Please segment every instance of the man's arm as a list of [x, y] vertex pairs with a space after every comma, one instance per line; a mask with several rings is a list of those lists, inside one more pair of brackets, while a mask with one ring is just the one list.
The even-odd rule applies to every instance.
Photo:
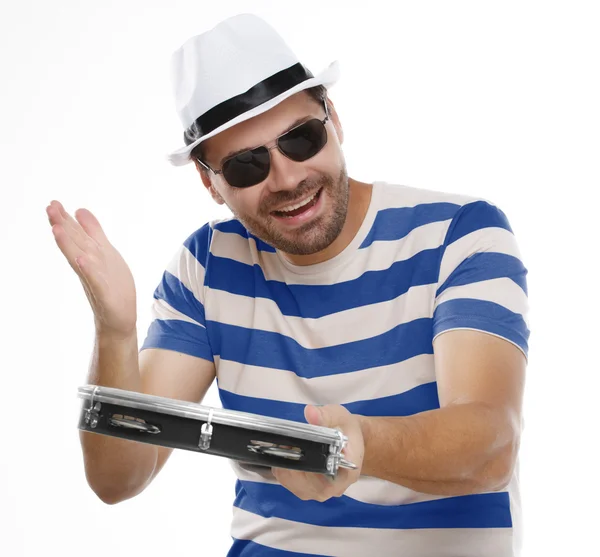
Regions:
[[521, 412], [526, 363], [524, 355], [517, 347], [505, 340], [486, 333], [472, 330], [452, 330], [439, 335], [434, 342], [434, 357], [441, 408], [406, 417], [359, 417], [365, 445], [362, 474], [381, 478], [421, 492], [445, 495], [457, 495], [503, 489], [512, 475], [519, 445], [521, 426]]
[[344, 453], [359, 469], [350, 471], [342, 470], [334, 481], [329, 483], [310, 477], [310, 483], [293, 474], [277, 471], [277, 479], [299, 497], [322, 500], [342, 494], [361, 474], [381, 478], [421, 492], [442, 495], [458, 495], [503, 489], [511, 478], [519, 445], [521, 425], [521, 410], [529, 335], [526, 270], [507, 217], [498, 207], [484, 200], [475, 200], [461, 206], [448, 226], [441, 248], [439, 273], [432, 309], [432, 327], [434, 360], [440, 408], [406, 417], [368, 417], [352, 414], [342, 405], [327, 405], [319, 409], [307, 405], [304, 416], [310, 424], [341, 428], [350, 439]]
[[[214, 362], [175, 351], [159, 349], [145, 349], [138, 354], [136, 331], [130, 337], [118, 339], [97, 334], [87, 383], [128, 390], [180, 400], [200, 403], [215, 378]], [[102, 501], [108, 504], [114, 504], [133, 497], [145, 489], [164, 465], [172, 449], [99, 434], [86, 431], [79, 431], [86, 476], [89, 485]]]

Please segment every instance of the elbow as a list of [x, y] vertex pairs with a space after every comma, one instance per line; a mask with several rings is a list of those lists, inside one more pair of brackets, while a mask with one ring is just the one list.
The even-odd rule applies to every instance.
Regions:
[[478, 484], [480, 492], [493, 491], [501, 491], [506, 489], [512, 480], [516, 463], [518, 452], [519, 442], [518, 438], [515, 438], [483, 466], [476, 475], [476, 483]]
[[479, 481], [482, 487], [486, 491], [501, 491], [506, 489], [510, 483], [513, 477], [520, 445], [520, 436], [521, 432], [519, 419], [516, 415], [509, 414], [504, 416], [502, 421], [503, 427], [498, 429], [503, 433], [497, 437], [504, 441], [500, 446], [496, 446], [491, 455], [489, 460], [479, 471]]
[[92, 491], [97, 496], [99, 500], [108, 505], [114, 505], [129, 498], [125, 496], [123, 492], [114, 488], [113, 486], [97, 485], [88, 478], [88, 484]]
[[153, 478], [153, 473], [149, 470], [148, 466], [132, 467], [126, 468], [115, 466], [110, 461], [108, 464], [88, 459], [85, 464], [85, 477], [88, 485], [97, 497], [104, 503], [108, 505], [113, 505], [132, 498], [136, 496], [144, 490], [151, 482]]
[[143, 490], [139, 489], [134, 491], [120, 491], [108, 489], [96, 489], [91, 486], [92, 490], [100, 500], [104, 503], [108, 505], [114, 505], [121, 502], [132, 498], [138, 494]]
[[115, 505], [120, 502], [130, 498], [128, 497], [124, 497], [122, 493], [119, 493], [115, 491], [105, 490], [101, 490], [92, 488], [92, 490], [96, 495], [104, 504], [109, 505]]
[[470, 480], [468, 483], [470, 487], [469, 494], [486, 493], [486, 492], [501, 491], [507, 488], [512, 478], [512, 469], [503, 462], [496, 461], [490, 462], [484, 470], [470, 476]]
[[112, 481], [108, 483], [95, 480], [86, 474], [87, 483], [96, 496], [104, 503], [108, 505], [114, 505], [123, 501], [133, 498], [145, 489], [149, 483], [148, 481], [142, 484], [138, 483], [131, 483], [122, 484]]
[[99, 499], [104, 503], [108, 505], [114, 505], [124, 500], [123, 498], [119, 497], [117, 497], [111, 494], [107, 494], [100, 492], [95, 492]]
[[504, 467], [500, 473], [493, 477], [488, 479], [487, 486], [487, 491], [502, 491], [506, 489], [510, 483], [512, 476], [512, 468]]

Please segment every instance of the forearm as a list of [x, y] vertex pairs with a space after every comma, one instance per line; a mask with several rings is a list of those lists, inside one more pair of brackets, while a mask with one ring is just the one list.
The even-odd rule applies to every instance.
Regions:
[[514, 423], [506, 416], [484, 405], [471, 403], [453, 405], [407, 417], [360, 417], [365, 443], [365, 453], [362, 474], [391, 481], [421, 492], [449, 495], [479, 492], [503, 488], [511, 473], [518, 442], [518, 432]]
[[[157, 461], [157, 450], [155, 446], [84, 431], [80, 431], [80, 441], [82, 447], [87, 481], [96, 494], [105, 502], [112, 503], [134, 496], [142, 490], [151, 476]], [[134, 331], [131, 337], [117, 339], [96, 333], [94, 350], [88, 375], [88, 383], [127, 390], [141, 392], [142, 387], [139, 369], [137, 335]]]

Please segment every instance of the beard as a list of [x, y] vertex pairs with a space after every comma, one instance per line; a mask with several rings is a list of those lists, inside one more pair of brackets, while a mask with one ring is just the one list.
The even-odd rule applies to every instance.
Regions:
[[[269, 199], [265, 207], [260, 210], [258, 216], [237, 213], [230, 208], [235, 216], [249, 232], [271, 246], [285, 253], [293, 255], [311, 255], [326, 249], [339, 236], [346, 221], [349, 201], [349, 188], [347, 171], [345, 162], [336, 180], [328, 174], [322, 174], [317, 180], [303, 181], [294, 192], [282, 192], [277, 196]], [[270, 213], [273, 209], [302, 198], [310, 192], [315, 192], [322, 188], [321, 196], [325, 196], [328, 203], [327, 212], [292, 230], [282, 230], [282, 226]]]

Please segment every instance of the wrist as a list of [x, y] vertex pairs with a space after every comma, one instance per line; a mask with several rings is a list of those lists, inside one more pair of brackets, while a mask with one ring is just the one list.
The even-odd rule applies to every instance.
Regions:
[[370, 475], [369, 471], [370, 451], [370, 441], [372, 437], [371, 429], [373, 418], [369, 416], [357, 415], [359, 425], [363, 440], [363, 458], [361, 474]]
[[367, 416], [360, 415], [356, 415], [361, 431], [361, 432], [366, 446], [367, 439], [370, 434], [370, 422], [372, 418]]
[[129, 331], [118, 331], [107, 328], [96, 323], [95, 333], [98, 340], [102, 342], [107, 342], [123, 344], [127, 344], [135, 339], [137, 345], [137, 329], [135, 328]]

